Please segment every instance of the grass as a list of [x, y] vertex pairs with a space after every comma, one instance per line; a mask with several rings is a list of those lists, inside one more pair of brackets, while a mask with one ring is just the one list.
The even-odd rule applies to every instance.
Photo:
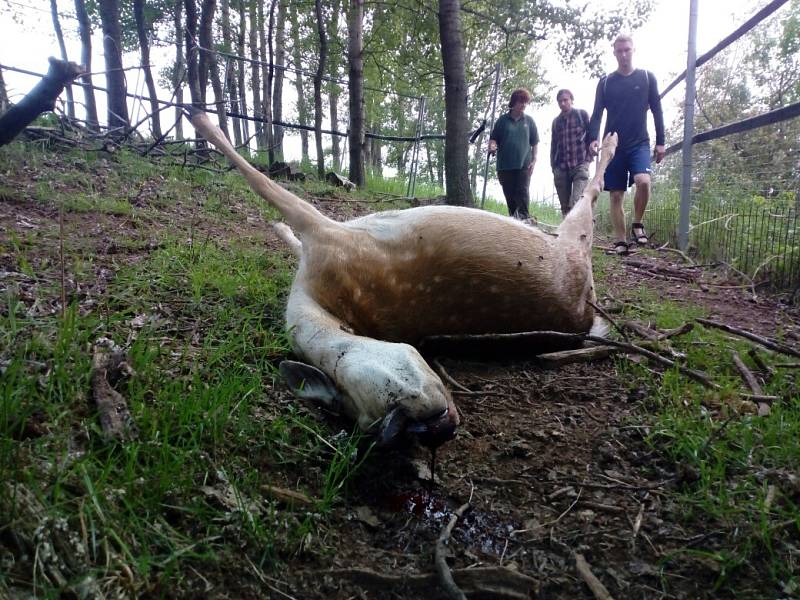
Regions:
[[[56, 597], [62, 589], [78, 583], [59, 580], [57, 565], [68, 576], [91, 573], [109, 589], [169, 596], [182, 588], [188, 593], [192, 570], [226, 570], [233, 554], [246, 556], [261, 569], [273, 570], [295, 552], [347, 492], [349, 482], [370, 454], [359, 433], [329, 438], [323, 422], [277, 400], [272, 389], [278, 361], [289, 353], [282, 315], [294, 265], [283, 256], [232, 235], [221, 244], [215, 235], [190, 239], [173, 229], [159, 232], [161, 245], [127, 266], [122, 265], [91, 311], [72, 303], [62, 319], [58, 312], [38, 317], [28, 310], [31, 293], [42, 299], [59, 297], [57, 277], [39, 272], [33, 286], [26, 278], [4, 288], [0, 319], [0, 538], [13, 530], [22, 552], [12, 567], [0, 569], [0, 593], [21, 585], [41, 597]], [[119, 385], [138, 433], [126, 443], [106, 443], [90, 399], [92, 344], [103, 335], [127, 346], [127, 360], [136, 375]], [[129, 175], [109, 178], [97, 197], [115, 197], [136, 177], [163, 177], [175, 196], [208, 186], [211, 190], [204, 198], [195, 198], [194, 221], [199, 230], [228, 222], [232, 204], [252, 200], [239, 181], [227, 190], [214, 186], [206, 174], [177, 178], [126, 156], [120, 164]], [[316, 502], [317, 518], [278, 509], [275, 502], [264, 498], [260, 486], [281, 484], [281, 473], [293, 474], [300, 466], [306, 474], [302, 486]], [[158, 214], [152, 206], [138, 208], [120, 199], [127, 210], [116, 212], [101, 203], [76, 203], [86, 192], [82, 190], [62, 199], [69, 210], [126, 216], [145, 226]], [[1, 240], [16, 271], [32, 274], [41, 239], [7, 235]], [[81, 281], [90, 281], [97, 256], [84, 263], [73, 255], [68, 268]], [[142, 247], [137, 229], [118, 230], [117, 246], [134, 250]], [[26, 569], [25, 552], [38, 553], [39, 563]], [[187, 199], [170, 196], [161, 206], [173, 206]], [[55, 524], [75, 543], [61, 542]], [[35, 498], [37, 508], [20, 498]], [[1, 160], [15, 160], [6, 150]], [[54, 205], [52, 196], [38, 199]]]
[[[651, 415], [647, 440], [653, 451], [675, 468], [679, 478], [674, 500], [681, 508], [685, 522], [705, 521], [709, 530], [717, 529], [719, 538], [712, 538], [665, 559], [661, 567], [687, 556], [698, 557], [715, 566], [717, 590], [729, 589], [752, 564], [766, 564], [769, 578], [777, 584], [794, 580], [794, 568], [786, 560], [785, 552], [777, 552], [786, 531], [800, 525], [800, 508], [797, 502], [796, 473], [800, 466], [797, 438], [800, 433], [800, 399], [797, 395], [797, 376], [793, 370], [777, 368], [764, 386], [763, 393], [785, 399], [772, 404], [769, 416], [755, 416], [755, 404], [744, 404], [738, 395], [744, 386], [731, 358], [735, 351], [753, 372], [760, 370], [748, 354], [752, 344], [720, 331], [697, 326], [691, 332], [672, 341], [674, 350], [685, 354], [684, 364], [704, 372], [722, 387], [719, 391], [710, 390], [680, 374], [676, 369], [666, 371], [656, 383], [648, 366], [625, 360], [617, 361], [619, 376], [633, 390], [646, 390], [646, 412]], [[649, 288], [643, 286], [627, 293], [624, 300], [637, 308], [628, 308], [622, 318], [649, 321], [659, 328], [674, 328], [705, 314], [699, 309], [688, 309], [660, 298]], [[608, 257], [595, 257], [596, 281], [603, 281], [600, 273], [610, 265]], [[758, 352], [763, 361], [771, 367], [785, 358], [763, 350]]]
[[[196, 594], [202, 581], [192, 574], [255, 568], [275, 572], [324, 531], [325, 523], [348, 496], [353, 479], [373, 457], [369, 441], [356, 431], [334, 434], [306, 409], [273, 390], [278, 362], [290, 352], [281, 316], [295, 265], [243, 230], [247, 217], [273, 219], [274, 212], [255, 199], [239, 177], [158, 167], [124, 152], [109, 160], [62, 155], [67, 174], [47, 171], [48, 153], [12, 144], [0, 149], [2, 163], [41, 171], [43, 179], [29, 189], [23, 179], [3, 182], [1, 196], [32, 199], [54, 209], [61, 200], [70, 211], [85, 211], [86, 222], [101, 216], [136, 225], [117, 231], [116, 246], [137, 259], [96, 255], [91, 248], [70, 256], [69, 272], [81, 286], [64, 316], [48, 308], [59, 295], [53, 231], [5, 232], [0, 239], [5, 270], [24, 275], [4, 280], [0, 302], [0, 549], [0, 596], [12, 587], [53, 599], [89, 573], [105, 589], [131, 595], [172, 596]], [[663, 491], [663, 501], [679, 504], [686, 522], [704, 522], [712, 535], [663, 560], [663, 569], [687, 556], [715, 564], [717, 589], [735, 594], [737, 577], [753, 564], [767, 565], [763, 575], [777, 587], [797, 582], [783, 545], [787, 531], [800, 524], [796, 475], [799, 468], [800, 411], [794, 370], [778, 369], [763, 391], [783, 398], [765, 418], [742, 412], [737, 393], [742, 384], [730, 358], [734, 350], [754, 369], [747, 343], [717, 331], [699, 327], [672, 342], [675, 350], [686, 354], [686, 363], [709, 374], [723, 389], [711, 392], [673, 370], [656, 379], [646, 365], [618, 360], [619, 380], [634, 390], [647, 390], [644, 416], [653, 455], [680, 475], [675, 488]], [[91, 399], [92, 344], [103, 335], [125, 346], [134, 377], [118, 383], [139, 433], [128, 442], [105, 442]], [[646, 320], [668, 329], [704, 314], [666, 301], [648, 287], [626, 290], [627, 318]], [[308, 510], [288, 510], [262, 494], [266, 484], [307, 493], [313, 504]], [[618, 259], [595, 254], [595, 279], [601, 287]], [[347, 193], [312, 180], [303, 192], [323, 198]], [[533, 205], [530, 211], [545, 223], [559, 223], [559, 209]], [[91, 287], [99, 267], [116, 271], [105, 287]], [[91, 168], [104, 175], [85, 185], [72, 171]], [[386, 195], [403, 183], [369, 183]], [[52, 565], [60, 558], [69, 582], [60, 582]], [[486, 208], [505, 215], [505, 204], [489, 201]], [[763, 360], [773, 366], [781, 358], [761, 352]], [[66, 189], [57, 197], [43, 192], [61, 185]], [[143, 190], [141, 206], [127, 200]], [[157, 180], [157, 197], [145, 184]], [[356, 197], [375, 198], [358, 190]]]

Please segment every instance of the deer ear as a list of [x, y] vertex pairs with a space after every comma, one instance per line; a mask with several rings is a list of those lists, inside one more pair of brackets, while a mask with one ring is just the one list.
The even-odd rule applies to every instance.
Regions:
[[401, 406], [397, 405], [388, 412], [381, 422], [377, 434], [377, 444], [381, 447], [389, 447], [393, 445], [404, 431], [409, 420], [405, 411]]
[[331, 409], [338, 410], [341, 400], [341, 396], [334, 383], [326, 374], [316, 367], [300, 362], [287, 360], [280, 363], [279, 371], [289, 387], [298, 398], [317, 401]]

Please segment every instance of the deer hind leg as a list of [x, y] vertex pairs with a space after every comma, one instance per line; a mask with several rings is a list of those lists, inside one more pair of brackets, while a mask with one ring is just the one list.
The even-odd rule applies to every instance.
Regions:
[[616, 133], [610, 133], [604, 139], [601, 147], [600, 158], [594, 176], [588, 183], [581, 198], [566, 217], [557, 230], [559, 238], [559, 243], [578, 244], [588, 251], [591, 247], [593, 236], [593, 210], [597, 199], [602, 189], [604, 172], [615, 154], [618, 141]]

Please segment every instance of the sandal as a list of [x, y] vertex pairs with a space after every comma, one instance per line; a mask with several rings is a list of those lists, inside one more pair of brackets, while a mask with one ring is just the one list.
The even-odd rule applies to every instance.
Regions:
[[642, 246], [646, 245], [649, 241], [649, 240], [644, 227], [642, 223], [632, 223], [631, 228], [631, 237], [634, 242], [639, 245]]
[[629, 247], [627, 242], [620, 240], [615, 243], [613, 247], [613, 253], [619, 256], [627, 256], [629, 253]]

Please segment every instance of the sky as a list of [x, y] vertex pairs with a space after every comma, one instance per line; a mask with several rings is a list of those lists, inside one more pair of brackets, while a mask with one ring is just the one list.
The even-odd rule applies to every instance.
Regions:
[[[0, 56], [0, 64], [41, 72], [47, 70], [47, 56], [59, 56], [59, 49], [53, 32], [48, 3], [44, 0], [0, 0]], [[686, 66], [689, 17], [689, 0], [655, 0], [655, 9], [647, 23], [633, 34], [635, 47], [634, 66], [648, 69], [655, 74], [660, 89], [664, 89]], [[547, 70], [546, 78], [554, 86], [548, 102], [540, 106], [530, 106], [527, 111], [537, 123], [540, 135], [539, 158], [532, 177], [531, 194], [536, 199], [550, 198], [553, 194], [552, 175], [549, 165], [550, 122], [559, 112], [554, 98], [556, 89], [567, 88], [574, 92], [576, 108], [583, 108], [591, 113], [597, 80], [586, 75], [580, 64], [564, 67], [553, 50], [544, 49], [543, 64]], [[697, 56], [706, 52], [764, 5], [767, 0], [698, 0]], [[12, 101], [17, 100], [35, 84], [36, 80], [29, 76], [4, 71], [4, 76]], [[78, 61], [81, 47], [77, 38], [77, 23], [74, 19], [62, 18], [69, 59]], [[675, 118], [684, 95], [684, 85], [679, 85], [663, 99], [663, 108], [667, 127]], [[93, 36], [93, 72], [103, 71], [102, 41], [99, 35]], [[610, 44], [602, 40], [606, 48], [603, 68], [607, 73], [617, 69]], [[138, 71], [130, 71], [128, 75], [129, 92], [138, 84], [143, 90], [143, 83], [137, 76]], [[488, 183], [488, 193], [496, 198], [503, 198], [496, 180]], [[72, 2], [59, 0], [59, 10], [65, 14], [73, 14]], [[287, 149], [288, 159], [299, 158], [299, 139], [294, 136], [296, 150]], [[138, 55], [125, 55], [124, 66], [138, 65]], [[593, 0], [593, 6], [618, 6], [615, 0]], [[153, 49], [152, 63], [160, 63], [159, 50]], [[9, 8], [22, 15], [22, 19], [11, 19]], [[95, 78], [96, 85], [105, 85], [101, 75]], [[80, 90], [76, 89], [76, 100], [82, 97]], [[506, 99], [498, 99], [498, 106], [504, 105]], [[172, 56], [171, 48], [161, 52]], [[165, 92], [162, 97], [169, 98], [170, 92]], [[131, 113], [132, 119], [136, 112], [135, 107]], [[287, 92], [293, 86], [285, 86]], [[104, 107], [98, 107], [104, 115]]]

